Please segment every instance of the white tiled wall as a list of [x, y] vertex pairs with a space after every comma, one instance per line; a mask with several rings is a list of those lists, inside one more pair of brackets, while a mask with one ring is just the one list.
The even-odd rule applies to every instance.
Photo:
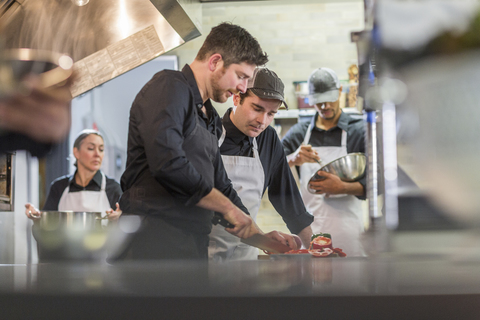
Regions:
[[[296, 101], [293, 84], [294, 81], [306, 81], [313, 70], [319, 67], [328, 67], [336, 71], [340, 79], [347, 80], [348, 76], [347, 70], [350, 65], [357, 63], [357, 56], [356, 45], [350, 41], [350, 32], [355, 31], [360, 31], [364, 29], [364, 0], [305, 0], [287, 1], [275, 0], [273, 1], [257, 1], [204, 3], [202, 12], [203, 16], [203, 35], [168, 53], [178, 55], [180, 69], [185, 64], [193, 61], [197, 52], [211, 28], [224, 21], [235, 23], [245, 28], [256, 38], [270, 58], [267, 66], [278, 74], [285, 84], [285, 91], [287, 102], [291, 108], [296, 108]], [[232, 102], [214, 105], [221, 115], [230, 106]]]
[[[203, 16], [203, 35], [168, 53], [178, 55], [180, 69], [185, 64], [193, 61], [197, 52], [211, 28], [224, 21], [235, 23], [247, 29], [259, 42], [270, 58], [267, 67], [275, 71], [284, 82], [287, 102], [291, 108], [296, 108], [296, 99], [294, 93], [293, 81], [306, 81], [313, 70], [319, 67], [328, 67], [336, 71], [341, 80], [348, 80], [347, 69], [352, 64], [357, 64], [357, 56], [356, 45], [350, 41], [350, 33], [354, 31], [360, 31], [364, 29], [364, 0], [294, 0], [280, 1], [257, 1], [204, 3], [202, 12]], [[288, 232], [281, 218], [275, 211], [265, 196], [261, 206], [257, 222], [264, 231], [278, 230]], [[224, 104], [214, 104], [221, 116], [232, 104], [231, 100]]]

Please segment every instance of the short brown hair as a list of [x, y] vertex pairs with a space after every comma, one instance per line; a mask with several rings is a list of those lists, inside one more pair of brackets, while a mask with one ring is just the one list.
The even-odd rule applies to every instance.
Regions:
[[239, 104], [242, 105], [245, 98], [250, 97], [248, 96], [252, 96], [255, 94], [249, 89], [247, 89], [245, 93], [240, 92], [239, 95], [240, 99]]
[[268, 58], [267, 53], [263, 52], [257, 40], [247, 31], [241, 27], [227, 22], [223, 22], [211, 30], [205, 41], [197, 54], [196, 59], [203, 62], [208, 56], [217, 53], [221, 54], [224, 62], [224, 67], [227, 67], [232, 64], [239, 64], [243, 62], [258, 66], [262, 66], [268, 62]]

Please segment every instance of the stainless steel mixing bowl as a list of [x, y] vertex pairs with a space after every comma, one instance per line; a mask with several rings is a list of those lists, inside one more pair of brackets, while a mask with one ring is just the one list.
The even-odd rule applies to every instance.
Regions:
[[[336, 159], [330, 162], [323, 166], [313, 174], [308, 182], [315, 181], [326, 179], [317, 173], [320, 171], [328, 172], [339, 176], [342, 181], [349, 182], [354, 182], [359, 180], [364, 177], [365, 173], [366, 165], [366, 158], [365, 154], [361, 153], [351, 153], [344, 156]], [[315, 190], [309, 188], [310, 193], [315, 193]]]

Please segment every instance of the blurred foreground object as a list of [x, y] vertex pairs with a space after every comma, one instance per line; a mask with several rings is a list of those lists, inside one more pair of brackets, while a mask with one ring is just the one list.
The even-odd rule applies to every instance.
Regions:
[[13, 151], [19, 149], [26, 149], [38, 156], [43, 153], [35, 143], [48, 144], [59, 142], [67, 135], [70, 128], [71, 118], [71, 97], [70, 88], [74, 79], [73, 72], [73, 62], [71, 58], [61, 54], [45, 51], [26, 49], [16, 49], [2, 52], [0, 60], [0, 152]]
[[104, 261], [108, 255], [115, 256], [124, 249], [126, 243], [134, 233], [140, 229], [141, 225], [141, 219], [136, 216], [131, 216], [123, 217], [116, 223], [110, 224], [107, 226], [102, 225], [102, 221], [101, 212], [48, 211], [42, 211], [41, 217], [35, 221], [33, 231], [41, 252], [46, 261], [59, 260], [77, 260]]
[[400, 151], [405, 151], [414, 169], [414, 176], [420, 177], [422, 189], [430, 195], [438, 206], [444, 207], [449, 215], [456, 220], [473, 226], [480, 221], [480, 171], [478, 167], [480, 156], [480, 142], [478, 138], [478, 129], [480, 122], [480, 109], [477, 105], [480, 98], [478, 87], [480, 80], [480, 16], [478, 3], [462, 1], [436, 1], [403, 3], [387, 1], [378, 4], [378, 32], [375, 40], [380, 49], [381, 73], [385, 79], [396, 78], [406, 89], [405, 99], [389, 99], [396, 105], [397, 121], [397, 140]]

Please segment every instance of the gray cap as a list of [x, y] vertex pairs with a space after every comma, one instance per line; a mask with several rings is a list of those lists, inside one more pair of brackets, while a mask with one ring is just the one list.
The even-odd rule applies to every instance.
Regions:
[[318, 68], [312, 72], [308, 80], [308, 88], [309, 92], [308, 97], [308, 101], [309, 105], [313, 106], [319, 103], [330, 102], [336, 102], [339, 98], [339, 93], [340, 83], [338, 78], [336, 74], [332, 69], [326, 68]]
[[249, 89], [257, 96], [263, 99], [276, 99], [282, 101], [286, 109], [288, 109], [288, 106], [284, 98], [284, 85], [280, 78], [276, 74], [276, 73], [266, 68], [262, 67], [257, 67], [254, 71], [253, 76], [248, 80], [247, 89]]

